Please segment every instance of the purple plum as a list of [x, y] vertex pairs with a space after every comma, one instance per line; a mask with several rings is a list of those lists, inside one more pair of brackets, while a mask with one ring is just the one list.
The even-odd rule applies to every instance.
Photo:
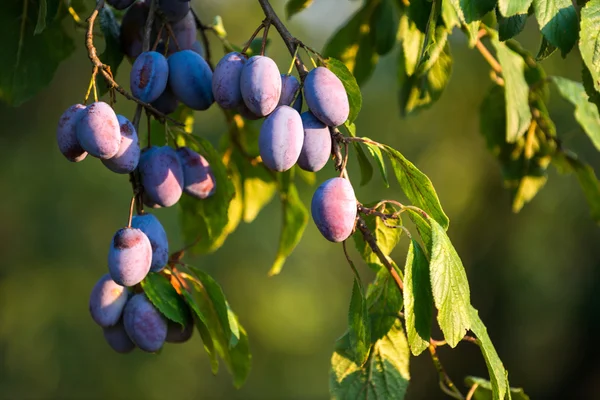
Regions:
[[250, 111], [259, 116], [266, 116], [275, 110], [280, 99], [282, 83], [280, 74], [277, 65], [272, 59], [265, 56], [252, 56], [245, 64], [242, 70], [240, 82], [241, 94], [246, 105]]
[[57, 141], [59, 149], [64, 156], [70, 161], [75, 162], [79, 162], [86, 158], [87, 153], [81, 146], [77, 138], [76, 127], [79, 120], [83, 115], [83, 110], [85, 110], [86, 106], [79, 104], [75, 104], [67, 109], [60, 118], [56, 132]]
[[169, 74], [169, 68], [167, 60], [163, 55], [155, 51], [149, 51], [140, 54], [133, 64], [130, 75], [130, 88], [133, 95], [137, 98], [147, 103], [155, 101], [164, 91], [167, 85]]
[[307, 171], [315, 172], [321, 170], [326, 164], [330, 157], [332, 146], [331, 134], [328, 127], [314, 116], [309, 110], [301, 114], [303, 128], [304, 130], [304, 140], [301, 152], [297, 162], [299, 167]]
[[201, 155], [187, 147], [181, 147], [176, 151], [183, 169], [184, 177], [184, 191], [188, 194], [199, 199], [204, 199], [211, 196], [216, 191], [216, 182], [211, 168], [207, 160]]
[[304, 94], [306, 102], [311, 112], [320, 120], [327, 125], [333, 127], [341, 125], [348, 119], [349, 111], [349, 103], [346, 91], [340, 79], [332, 72], [324, 67], [317, 67], [309, 72], [304, 83]]
[[124, 54], [128, 56], [131, 59], [135, 59], [142, 51], [143, 40], [145, 23], [149, 13], [149, 4], [143, 1], [137, 1], [126, 11], [121, 21], [120, 36], [121, 48]]
[[340, 177], [336, 177], [326, 181], [318, 187], [313, 196], [311, 206], [312, 217], [317, 227], [323, 236], [328, 240], [332, 242], [341, 242], [347, 239], [352, 233], [354, 227], [357, 214], [357, 204], [355, 194], [351, 184], [348, 180]]
[[187, 1], [184, 2], [179, 0], [158, 0], [158, 5], [159, 9], [163, 12], [166, 18], [172, 23], [177, 22], [181, 20], [187, 15], [190, 10], [190, 3]]
[[150, 269], [152, 258], [152, 248], [149, 239], [141, 230], [133, 228], [121, 228], [114, 236], [111, 243], [108, 256], [108, 264], [110, 277], [119, 285], [130, 287], [135, 285], [142, 281], [146, 276]]
[[117, 352], [123, 354], [129, 353], [135, 349], [135, 344], [131, 340], [125, 330], [122, 320], [120, 320], [116, 325], [109, 327], [103, 329], [104, 338], [111, 348]]
[[177, 203], [182, 194], [183, 189], [184, 177], [181, 164], [175, 150], [167, 146], [159, 147], [154, 146], [140, 156], [139, 170], [141, 178], [141, 182], [148, 200], [152, 203], [160, 205], [162, 207], [169, 207]]
[[293, 108], [284, 105], [276, 108], [264, 121], [260, 131], [259, 140], [259, 151], [264, 164], [272, 170], [281, 172], [290, 169], [297, 161], [301, 151], [303, 143], [304, 135], [300, 114]]
[[145, 213], [143, 214], [134, 216], [132, 219], [132, 227], [141, 230], [148, 238], [150, 242], [152, 250], [152, 259], [150, 271], [157, 272], [161, 271], [167, 264], [169, 257], [169, 249], [167, 235], [162, 225], [156, 217], [151, 214]]
[[134, 344], [142, 350], [148, 352], [157, 352], [163, 345], [167, 335], [167, 321], [148, 299], [144, 293], [140, 293], [133, 296], [126, 304], [123, 315], [123, 321], [126, 332]]
[[183, 343], [187, 341], [192, 337], [194, 329], [194, 324], [192, 319], [189, 320], [183, 327], [179, 324], [172, 321], [168, 321], [167, 334], [166, 338], [166, 342], [175, 343]]
[[209, 108], [214, 101], [212, 90], [212, 72], [209, 66], [201, 56], [192, 50], [183, 50], [173, 54], [168, 58], [169, 72], [169, 84], [173, 92], [180, 101], [189, 107], [196, 110], [204, 110]]
[[108, 159], [114, 157], [119, 150], [121, 139], [120, 125], [116, 115], [112, 108], [106, 102], [95, 102], [82, 111], [82, 115], [77, 122], [76, 129], [77, 139], [83, 149], [93, 156], [102, 159]]
[[[300, 84], [296, 77], [292, 75], [281, 74], [282, 84], [281, 94], [280, 99], [278, 105], [285, 105], [292, 106], [299, 113], [301, 113], [302, 105], [302, 94], [300, 90]], [[296, 97], [296, 92], [298, 94]]]
[[107, 168], [116, 173], [124, 174], [133, 172], [137, 167], [140, 156], [140, 148], [137, 133], [132, 123], [125, 117], [121, 115], [116, 115], [120, 125], [121, 141], [119, 149], [115, 156], [107, 160], [102, 160], [103, 163]]
[[126, 288], [118, 284], [111, 279], [109, 274], [105, 274], [95, 285], [92, 290], [89, 301], [89, 310], [93, 320], [100, 326], [105, 328], [116, 324], [121, 317], [123, 309], [128, 299], [128, 292]]
[[151, 103], [153, 107], [154, 107], [159, 111], [165, 114], [171, 114], [176, 110], [179, 105], [179, 101], [172, 91], [168, 85], [158, 99]]
[[237, 52], [232, 52], [225, 55], [216, 66], [213, 73], [212, 86], [212, 90], [216, 103], [225, 109], [233, 109], [239, 106], [243, 101], [240, 86], [240, 81], [242, 70], [246, 60], [244, 56]]

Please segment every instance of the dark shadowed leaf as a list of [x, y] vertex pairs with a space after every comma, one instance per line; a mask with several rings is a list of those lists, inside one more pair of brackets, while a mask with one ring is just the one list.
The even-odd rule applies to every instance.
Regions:
[[398, 29], [398, 17], [397, 10], [393, 3], [393, 0], [382, 0], [377, 6], [373, 13], [371, 22], [370, 29], [374, 31], [374, 37], [375, 49], [378, 54], [383, 55], [387, 54], [394, 46], [396, 42], [396, 37]]
[[366, 298], [361, 283], [356, 276], [354, 282], [348, 316], [348, 323], [349, 327], [348, 332], [351, 352], [353, 356], [353, 361], [359, 365], [363, 365], [368, 356], [371, 342], [371, 328]]
[[536, 56], [536, 60], [538, 61], [542, 61], [551, 56], [557, 49], [557, 47], [551, 44], [546, 38], [542, 36], [540, 47]]
[[600, 0], [593, 0], [588, 2], [581, 10], [581, 24], [579, 48], [583, 59], [593, 78], [594, 85], [596, 90], [600, 90]]
[[285, 8], [287, 19], [290, 19], [294, 15], [309, 7], [313, 2], [313, 0], [288, 0]]
[[[99, 56], [101, 61], [110, 67], [113, 77], [116, 77], [120, 65], [124, 57], [121, 47], [120, 36], [120, 26], [113, 13], [109, 7], [105, 7], [100, 10], [99, 19], [100, 27], [104, 37], [105, 46], [103, 51]], [[97, 79], [98, 83], [99, 95], [105, 94], [108, 90], [108, 86], [105, 80], [99, 76]]]
[[[366, 142], [363, 143], [375, 161], [378, 166], [386, 187], [389, 187], [389, 183], [387, 175], [387, 172], [381, 149], [377, 146]], [[367, 139], [369, 138], [364, 138]]]
[[577, 13], [571, 0], [532, 0], [536, 18], [540, 27], [541, 32], [550, 43], [560, 49], [563, 57], [570, 51], [577, 41], [579, 29]]
[[189, 312], [186, 303], [171, 284], [167, 278], [160, 274], [150, 272], [141, 283], [141, 285], [147, 297], [152, 303], [164, 316], [170, 320], [178, 323], [184, 325], [188, 319]]
[[370, 284], [367, 291], [367, 301], [371, 325], [371, 343], [374, 343], [385, 336], [395, 324], [398, 319], [403, 303], [402, 293], [396, 283], [389, 271], [382, 267], [377, 273], [374, 281]]
[[589, 101], [595, 104], [600, 111], [600, 92], [595, 88], [595, 84], [594, 79], [591, 74], [591, 73], [585, 64], [582, 67], [582, 82], [585, 90], [589, 98]]
[[359, 143], [353, 141], [353, 146], [356, 151], [356, 155], [359, 165], [361, 173], [361, 178], [360, 185], [363, 186], [370, 182], [372, 178], [373, 174], [373, 168], [363, 149]]
[[527, 20], [527, 14], [519, 14], [508, 17], [504, 17], [498, 14], [498, 32], [500, 41], [505, 41], [512, 38], [520, 33], [524, 28], [526, 24]]

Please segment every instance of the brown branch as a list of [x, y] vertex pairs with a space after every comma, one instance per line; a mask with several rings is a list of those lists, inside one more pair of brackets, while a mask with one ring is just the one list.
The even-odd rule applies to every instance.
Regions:
[[200, 32], [201, 39], [204, 47], [205, 53], [205, 59], [209, 66], [211, 70], [214, 70], [211, 59], [211, 55], [210, 46], [207, 35], [206, 34], [206, 30], [211, 30], [211, 28], [203, 24], [194, 9], [192, 8], [192, 12], [197, 28]]
[[481, 39], [486, 33], [485, 29], [478, 32], [478, 40], [476, 43], [476, 47], [477, 49], [492, 68], [496, 74], [502, 74], [502, 68], [500, 64], [490, 52], [483, 44], [481, 41]]
[[435, 345], [430, 341], [429, 349], [432, 360], [437, 371], [438, 371], [439, 377], [440, 388], [447, 394], [452, 397], [459, 400], [464, 400], [464, 397], [453, 382], [445, 370], [437, 354]]

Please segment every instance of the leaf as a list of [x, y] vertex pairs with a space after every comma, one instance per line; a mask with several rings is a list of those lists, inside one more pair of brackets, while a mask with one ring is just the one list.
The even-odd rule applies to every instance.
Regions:
[[402, 309], [403, 301], [402, 293], [397, 286], [389, 271], [384, 268], [380, 268], [376, 275], [375, 279], [369, 286], [367, 292], [367, 301], [371, 326], [371, 335], [370, 340], [372, 344], [386, 335], [398, 320], [399, 314]]
[[588, 97], [582, 84], [562, 77], [555, 76], [551, 78], [557, 87], [561, 96], [575, 106], [574, 117], [583, 129], [597, 149], [600, 150], [600, 115], [596, 106], [588, 101]]
[[[110, 67], [113, 77], [116, 77], [118, 69], [124, 57], [124, 54], [122, 50], [120, 38], [120, 26], [113, 13], [109, 7], [104, 7], [100, 10], [99, 17], [100, 27], [104, 36], [105, 46], [104, 51], [99, 56], [102, 62]], [[99, 77], [97, 79], [103, 81], [99, 86], [99, 95], [102, 95], [108, 91], [108, 83]]]
[[356, 156], [360, 167], [361, 177], [360, 186], [364, 186], [371, 181], [373, 174], [373, 168], [370, 162], [360, 144], [356, 142], [353, 142], [353, 145], [356, 151]]
[[401, 187], [405, 194], [413, 204], [423, 210], [432, 217], [446, 230], [449, 225], [449, 220], [443, 210], [436, 192], [429, 178], [404, 157], [400, 152], [389, 146], [384, 146], [383, 149], [390, 159], [397, 179]]
[[428, 254], [430, 252], [432, 244], [431, 228], [428, 220], [427, 215], [424, 215], [420, 212], [414, 209], [407, 209], [410, 220], [414, 223], [421, 238], [425, 246], [423, 250]]
[[590, 0], [581, 10], [581, 25], [579, 47], [584, 62], [592, 75], [595, 89], [600, 91], [600, 0]]
[[[467, 387], [471, 387], [476, 384], [478, 385], [477, 388], [473, 394], [473, 400], [493, 400], [492, 387], [491, 382], [485, 379], [477, 377], [471, 376], [467, 376], [465, 379], [465, 383]], [[513, 400], [530, 400], [529, 396], [525, 394], [523, 388], [512, 388], [511, 386], [509, 397]]]
[[350, 353], [350, 346], [347, 334], [338, 341], [336, 350], [331, 359], [332, 367], [330, 374], [330, 382], [329, 386], [331, 398], [335, 400], [381, 399], [392, 400], [400, 400], [404, 398], [410, 378], [409, 369], [409, 362], [410, 354], [401, 323], [398, 321], [384, 337], [374, 343], [371, 350], [371, 354], [365, 365], [361, 366], [353, 362]]
[[429, 342], [431, 335], [431, 324], [433, 313], [433, 299], [431, 289], [428, 260], [420, 245], [413, 239], [409, 247], [406, 262], [404, 273], [404, 304], [405, 324], [407, 332], [408, 341], [412, 354], [416, 356], [429, 347]]
[[526, 24], [528, 16], [527, 14], [518, 14], [508, 17], [504, 17], [498, 14], [498, 32], [500, 41], [505, 41], [512, 38], [522, 32]]
[[48, 3], [45, 24], [45, 29], [38, 34], [34, 34], [38, 19], [39, 9], [28, 2], [12, 0], [3, 2], [2, 12], [0, 14], [0, 35], [3, 39], [3, 55], [0, 59], [0, 100], [12, 106], [19, 106], [34, 96], [50, 83], [60, 63], [72, 54], [75, 49], [74, 42], [67, 34], [61, 23], [62, 19], [68, 14], [64, 8], [56, 15], [50, 12], [54, 1]]
[[[399, 60], [399, 70], [408, 77], [413, 76], [416, 70], [425, 36], [419, 29], [414, 20], [407, 15], [402, 15], [399, 26], [399, 31], [398, 35], [401, 40], [402, 48]], [[420, 1], [416, 4], [422, 4]]]
[[529, 105], [529, 86], [524, 76], [525, 64], [523, 58], [494, 37], [491, 41], [497, 52], [498, 59], [502, 68], [502, 73], [505, 83], [504, 87], [506, 112], [506, 141], [510, 143], [514, 142], [526, 132], [531, 122], [532, 117]]
[[481, 18], [495, 7], [496, 0], [450, 0], [460, 22], [466, 24], [469, 40], [469, 46], [474, 47], [478, 40], [478, 32]]
[[594, 103], [600, 112], [600, 92], [596, 90], [594, 80], [589, 70], [585, 64], [582, 67], [582, 82], [585, 90], [589, 98], [590, 102]]
[[429, 218], [432, 235], [432, 247], [430, 251], [430, 275], [432, 291], [435, 305], [438, 311], [437, 320], [447, 342], [453, 349], [460, 341], [471, 326], [470, 313], [470, 290], [465, 270], [459, 257], [444, 229], [435, 219]]
[[[341, 27], [327, 42], [322, 53], [324, 57], [339, 59], [354, 76], [358, 86], [363, 84], [370, 76], [374, 69], [378, 59], [375, 47], [376, 38], [375, 32], [371, 27], [371, 21], [377, 2], [367, 2], [364, 6], [357, 11], [348, 22]], [[355, 118], [349, 118], [351, 123]], [[352, 102], [351, 104], [351, 115], [352, 113]], [[342, 77], [338, 75], [343, 81]]]
[[[425, 34], [421, 48], [421, 53], [418, 60], [416, 70], [419, 71], [421, 66], [431, 57], [431, 54], [436, 44], [440, 39], [436, 37], [436, 31], [437, 21], [441, 12], [442, 5], [441, 0], [433, 0], [433, 2], [426, 26]], [[441, 32], [443, 38], [441, 39], [442, 43], [437, 45], [438, 50], [436, 56], [436, 60], [439, 55], [439, 50], [443, 49], [447, 36], [447, 32], [442, 26], [437, 32]], [[430, 69], [428, 68], [423, 70], [426, 71]], [[436, 62], [435, 58], [432, 62]]]
[[146, 277], [141, 283], [142, 288], [150, 301], [164, 316], [170, 320], [178, 323], [184, 326], [188, 318], [189, 312], [185, 302], [172, 285], [167, 278], [160, 274], [151, 272]]
[[35, 27], [34, 34], [35, 35], [42, 33], [45, 28], [46, 28], [47, 8], [47, 1], [45, 0], [40, 0], [39, 2], [37, 23]]
[[348, 322], [349, 326], [348, 333], [350, 344], [350, 348], [354, 362], [359, 365], [363, 365], [369, 354], [371, 339], [370, 322], [366, 299], [360, 281], [355, 276], [348, 317]]
[[313, 0], [288, 0], [285, 7], [286, 17], [288, 20], [292, 18], [292, 16], [296, 14], [309, 7], [313, 2]]
[[355, 120], [362, 106], [362, 95], [356, 80], [344, 63], [334, 58], [330, 57], [324, 60], [325, 66], [337, 76], [342, 81], [348, 97], [350, 108], [348, 122], [351, 123]]
[[192, 243], [197, 242], [191, 249], [193, 253], [201, 254], [213, 252], [221, 246], [229, 233], [227, 229], [229, 217], [228, 218], [229, 205], [235, 194], [234, 186], [223, 163], [221, 156], [206, 139], [193, 135], [193, 143], [189, 135], [183, 135], [188, 145], [205, 157], [212, 169], [216, 183], [216, 191], [211, 197], [201, 200], [184, 195], [179, 202], [181, 208], [180, 215], [181, 226], [185, 243]]
[[578, 23], [577, 14], [571, 0], [532, 0], [536, 18], [540, 27], [540, 30], [544, 37], [553, 45], [559, 48], [563, 57], [570, 51], [577, 41], [579, 28]]
[[[249, 46], [247, 51], [246, 54], [250, 57], [254, 55], [259, 55], [262, 49], [262, 42], [263, 44], [262, 37], [261, 38], [257, 38], [253, 39]], [[270, 38], [267, 38], [265, 46], [265, 49], [267, 49], [271, 42]]]
[[280, 193], [283, 211], [283, 224], [277, 254], [274, 263], [269, 272], [269, 276], [271, 276], [279, 274], [286, 259], [292, 252], [301, 239], [308, 222], [308, 212], [305, 207], [299, 196], [295, 184], [291, 183], [282, 189]]
[[[371, 144], [367, 142], [362, 142], [368, 150], [371, 155], [376, 162], [377, 166], [378, 166], [386, 187], [387, 188], [389, 187], [389, 183], [386, 169], [385, 164], [381, 150], [378, 146]], [[367, 139], [369, 138], [364, 138]]]
[[459, 17], [453, 5], [451, 0], [442, 0], [442, 12], [441, 10], [442, 19], [446, 28], [447, 32], [451, 32], [455, 26], [460, 26]]
[[234, 372], [234, 386], [239, 389], [245, 382], [249, 374], [251, 367], [251, 362], [252, 358], [250, 350], [248, 335], [244, 327], [239, 324], [238, 317], [234, 315], [236, 325], [239, 329], [239, 336], [236, 346], [230, 349], [230, 360], [231, 368]]
[[507, 373], [492, 343], [485, 326], [481, 320], [476, 309], [469, 305], [469, 310], [471, 326], [471, 330], [477, 337], [478, 344], [485, 360], [490, 378], [493, 395], [493, 400], [504, 400], [508, 386], [508, 382], [506, 377]]
[[377, 6], [373, 14], [370, 29], [374, 31], [374, 40], [376, 52], [380, 55], [384, 55], [391, 51], [395, 44], [399, 21], [396, 9], [393, 4], [392, 0], [382, 0]]
[[532, 3], [532, 0], [498, 0], [498, 9], [503, 17], [511, 17], [520, 14], [527, 14], [528, 10]]

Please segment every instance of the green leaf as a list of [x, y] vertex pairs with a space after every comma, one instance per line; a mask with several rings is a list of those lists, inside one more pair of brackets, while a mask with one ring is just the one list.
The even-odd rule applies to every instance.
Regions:
[[497, 52], [498, 59], [502, 68], [505, 85], [506, 127], [506, 141], [510, 143], [514, 142], [526, 132], [531, 122], [532, 117], [529, 105], [529, 86], [524, 76], [525, 62], [522, 56], [513, 51], [503, 43], [492, 37], [492, 42]]
[[142, 288], [150, 301], [164, 316], [170, 320], [178, 323], [183, 326], [188, 319], [189, 312], [185, 302], [172, 285], [167, 278], [160, 274], [151, 272], [146, 277], [141, 283]]
[[[417, 64], [416, 70], [420, 72], [421, 67], [425, 62], [427, 60], [431, 58], [431, 52], [436, 51], [435, 59], [433, 60], [431, 64], [435, 63], [436, 60], [447, 39], [447, 30], [440, 26], [438, 30], [437, 28], [438, 35], [436, 35], [436, 28], [442, 5], [441, 0], [433, 0], [433, 2], [427, 23], [425, 34], [421, 48], [421, 52]], [[438, 37], [441, 32], [442, 37], [438, 39]], [[430, 67], [423, 70], [424, 71], [428, 71]], [[436, 48], [437, 46], [437, 50], [433, 50]]]
[[[377, 2], [367, 2], [364, 6], [357, 11], [348, 22], [339, 29], [329, 40], [325, 46], [323, 52], [323, 56], [336, 59], [342, 62], [355, 78], [357, 85], [361, 85], [369, 78], [373, 71], [377, 62], [378, 58], [375, 46], [376, 41], [375, 32], [371, 27], [371, 21]], [[357, 115], [349, 119], [351, 123]], [[326, 66], [330, 69], [328, 65], [327, 60], [325, 61]], [[352, 99], [351, 102], [351, 115], [352, 113]], [[348, 93], [349, 98], [352, 94]], [[338, 75], [343, 81], [342, 77]]]
[[[389, 256], [398, 243], [402, 233], [402, 229], [389, 226], [400, 226], [403, 224], [399, 216], [397, 220], [387, 219], [387, 227], [380, 218], [373, 215], [368, 215], [363, 218], [368, 228], [372, 233], [380, 249], [385, 256]], [[377, 255], [373, 253], [369, 245], [365, 242], [361, 233], [357, 231], [353, 235], [356, 248], [363, 259], [374, 271], [378, 271], [383, 267]], [[380, 212], [389, 213], [394, 213], [394, 208], [389, 205], [379, 208]], [[364, 205], [367, 207], [373, 207], [376, 203]]]
[[[260, 38], [256, 38], [252, 40], [246, 53], [249, 57], [253, 56], [254, 55], [259, 55], [262, 49], [262, 37]], [[265, 49], [267, 49], [271, 42], [271, 38], [267, 38], [266, 44], [265, 45]]]
[[3, 40], [3, 55], [0, 59], [0, 100], [12, 106], [19, 106], [34, 96], [50, 83], [60, 63], [72, 54], [75, 49], [74, 42], [67, 34], [61, 23], [62, 19], [68, 14], [64, 8], [55, 16], [50, 12], [52, 1], [47, 6], [45, 29], [38, 34], [34, 34], [38, 19], [39, 9], [28, 1], [3, 1], [2, 11], [0, 15], [0, 35]]
[[406, 14], [401, 16], [399, 27], [399, 38], [401, 39], [402, 49], [399, 60], [399, 71], [402, 71], [402, 74], [408, 77], [412, 76], [416, 70], [425, 36], [419, 29], [414, 21]]
[[291, 19], [293, 15], [294, 15], [309, 7], [313, 2], [313, 0], [288, 0], [285, 7], [286, 17], [287, 19]]
[[38, 15], [37, 22], [35, 27], [34, 34], [35, 35], [42, 33], [45, 28], [46, 28], [47, 8], [47, 1], [45, 0], [40, 0], [39, 2]]
[[191, 248], [192, 252], [201, 254], [213, 252], [221, 246], [229, 233], [228, 227], [229, 213], [229, 205], [235, 194], [234, 186], [223, 163], [221, 156], [206, 139], [196, 136], [190, 137], [190, 135], [184, 135], [179, 138], [184, 138], [188, 145], [205, 157], [212, 169], [216, 183], [216, 190], [213, 196], [206, 199], [200, 200], [184, 195], [179, 202], [181, 208], [180, 219], [185, 243], [191, 243], [198, 242]]
[[477, 337], [478, 344], [485, 360], [490, 378], [493, 395], [493, 400], [504, 400], [508, 387], [508, 382], [506, 377], [507, 373], [492, 343], [485, 326], [481, 320], [476, 309], [469, 305], [469, 310], [471, 326], [471, 330]]
[[498, 0], [498, 9], [503, 17], [509, 17], [514, 16], [518, 14], [527, 14], [528, 10], [532, 3], [532, 0]]
[[498, 32], [500, 41], [505, 41], [512, 38], [522, 32], [526, 24], [528, 16], [527, 14], [519, 14], [508, 17], [503, 17], [500, 15], [498, 15]]
[[[386, 169], [385, 164], [381, 150], [378, 146], [371, 144], [367, 142], [363, 142], [363, 143], [375, 161], [379, 169], [385, 184], [386, 188], [389, 187], [389, 183]], [[367, 139], [369, 138], [364, 138]]]
[[563, 57], [570, 51], [577, 41], [579, 28], [577, 14], [571, 0], [533, 0], [533, 4], [535, 15], [543, 35], [550, 43], [560, 49]]
[[406, 262], [404, 273], [404, 306], [405, 322], [409, 344], [412, 354], [416, 356], [429, 347], [431, 333], [431, 324], [433, 312], [433, 299], [431, 289], [428, 260], [420, 245], [413, 239], [409, 247]]
[[334, 58], [330, 57], [324, 60], [325, 66], [337, 76], [342, 81], [348, 97], [350, 108], [348, 122], [351, 123], [355, 120], [362, 106], [362, 94], [355, 78], [343, 62]]
[[[99, 17], [100, 27], [104, 36], [105, 46], [104, 51], [99, 56], [102, 62], [110, 67], [113, 77], [116, 77], [120, 65], [124, 57], [124, 54], [122, 50], [120, 38], [120, 26], [113, 13], [109, 7], [104, 7], [100, 10]], [[98, 77], [97, 80], [102, 82], [99, 86], [99, 95], [102, 95], [108, 91], [108, 85], [104, 79]]]
[[236, 343], [235, 347], [231, 348], [229, 352], [231, 370], [234, 371], [234, 386], [239, 389], [245, 382], [249, 374], [251, 367], [251, 362], [252, 358], [250, 350], [248, 335], [244, 327], [239, 324], [238, 317], [234, 315], [236, 325], [239, 329], [239, 338]]
[[[473, 394], [473, 400], [493, 400], [492, 385], [490, 381], [482, 378], [471, 376], [467, 376], [465, 379], [465, 383], [467, 387], [471, 387], [476, 384], [478, 385], [477, 388]], [[521, 388], [514, 388], [510, 387], [510, 393], [508, 398], [514, 400], [530, 400], [529, 396], [525, 394], [524, 390]]]
[[600, 150], [600, 115], [596, 106], [588, 101], [588, 97], [582, 84], [562, 77], [555, 77], [550, 78], [556, 85], [562, 97], [575, 106], [574, 116], [577, 121], [583, 129], [597, 149]]
[[596, 90], [600, 90], [600, 0], [590, 0], [581, 10], [581, 25], [579, 47], [584, 62], [591, 74]]
[[542, 37], [542, 39], [538, 53], [536, 56], [536, 61], [542, 61], [551, 56], [557, 49], [557, 47], [553, 45], [544, 37]]
[[385, 336], [395, 324], [398, 319], [403, 303], [402, 293], [397, 286], [389, 271], [385, 268], [380, 268], [376, 275], [375, 279], [369, 286], [367, 292], [367, 301], [371, 326], [371, 343], [374, 343]]
[[366, 298], [365, 298], [362, 286], [359, 280], [355, 276], [348, 317], [349, 330], [348, 331], [351, 351], [353, 355], [353, 359], [356, 364], [361, 365], [365, 362], [369, 353], [370, 345], [371, 341], [370, 322]]
[[341, 338], [336, 345], [336, 350], [331, 359], [332, 368], [330, 372], [330, 397], [335, 400], [383, 399], [390, 400], [400, 400], [404, 399], [410, 378], [409, 369], [409, 362], [410, 354], [401, 323], [397, 321], [390, 331], [382, 338], [373, 344], [369, 358], [364, 365], [358, 365], [352, 359], [348, 334]]
[[446, 230], [449, 225], [449, 220], [443, 210], [436, 192], [429, 178], [404, 157], [400, 152], [389, 146], [384, 146], [383, 149], [390, 159], [397, 179], [403, 191], [412, 203], [423, 210], [432, 217]]
[[292, 252], [301, 239], [308, 222], [308, 212], [305, 207], [299, 196], [295, 184], [291, 183], [288, 185], [284, 185], [280, 193], [283, 211], [283, 224], [277, 254], [274, 263], [269, 272], [269, 276], [271, 276], [279, 274], [286, 259]]
[[399, 21], [397, 12], [392, 0], [382, 0], [377, 6], [373, 14], [370, 29], [374, 31], [374, 42], [376, 52], [380, 55], [384, 55], [391, 51], [395, 44]]
[[432, 245], [431, 227], [428, 221], [427, 215], [423, 215], [424, 213], [414, 209], [407, 209], [410, 220], [414, 223], [421, 238], [425, 247], [421, 249], [428, 253], [430, 252]]
[[452, 0], [442, 0], [442, 12], [441, 10], [442, 19], [447, 30], [450, 33], [455, 26], [460, 26], [460, 22], [459, 17], [452, 3]]
[[600, 92], [595, 89], [595, 83], [590, 71], [585, 64], [582, 67], [582, 82], [585, 90], [589, 98], [589, 101], [595, 104], [600, 111]]
[[356, 151], [356, 155], [359, 165], [361, 174], [361, 178], [360, 185], [363, 186], [370, 182], [372, 178], [373, 174], [373, 168], [363, 149], [359, 143], [353, 141], [353, 145]]
[[496, 0], [450, 0], [460, 22], [466, 24], [469, 40], [469, 46], [474, 47], [478, 40], [478, 32], [481, 18], [495, 7]]
[[453, 349], [460, 341], [471, 326], [470, 313], [470, 290], [465, 270], [459, 257], [444, 229], [435, 219], [429, 218], [432, 235], [432, 247], [430, 251], [430, 273], [432, 292], [435, 305], [438, 311], [437, 320], [447, 342]]

